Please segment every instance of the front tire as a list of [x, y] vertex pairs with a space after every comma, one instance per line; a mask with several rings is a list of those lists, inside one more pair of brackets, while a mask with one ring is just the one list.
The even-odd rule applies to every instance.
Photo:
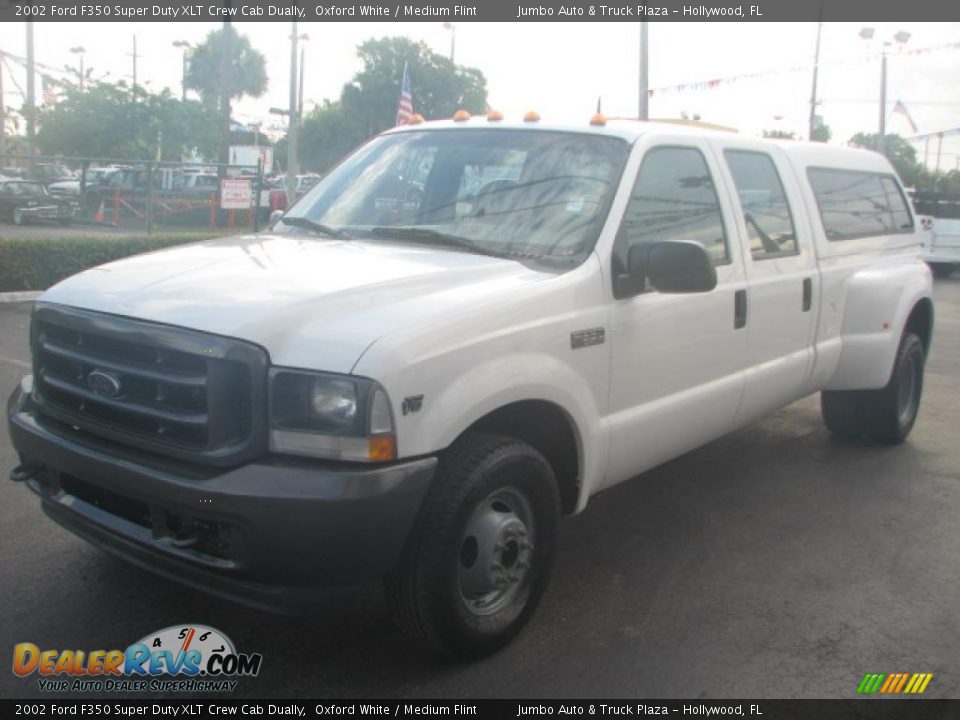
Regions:
[[824, 391], [821, 395], [821, 408], [824, 421], [829, 430], [838, 436], [850, 438], [867, 437], [879, 443], [892, 445], [902, 443], [910, 433], [917, 417], [922, 392], [925, 355], [923, 343], [917, 335], [907, 332], [901, 338], [890, 379], [883, 389], [864, 391]]
[[434, 487], [426, 499], [418, 523], [397, 571], [385, 580], [386, 596], [405, 635], [434, 651], [460, 658], [482, 657], [503, 647], [519, 632], [532, 615], [547, 586], [554, 558], [561, 505], [552, 468], [539, 452], [524, 442], [500, 435], [471, 433], [457, 442], [442, 457]]
[[20, 208], [15, 208], [12, 212], [12, 220], [14, 224], [19, 226], [25, 224], [25, 216]]

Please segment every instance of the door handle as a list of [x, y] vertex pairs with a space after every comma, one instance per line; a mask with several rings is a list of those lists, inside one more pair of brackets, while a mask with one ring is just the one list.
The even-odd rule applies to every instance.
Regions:
[[809, 277], [803, 279], [802, 290], [802, 312], [808, 312], [811, 310], [812, 302], [812, 281]]
[[734, 329], [740, 329], [746, 326], [747, 318], [747, 296], [746, 289], [742, 289], [735, 292], [734, 301]]

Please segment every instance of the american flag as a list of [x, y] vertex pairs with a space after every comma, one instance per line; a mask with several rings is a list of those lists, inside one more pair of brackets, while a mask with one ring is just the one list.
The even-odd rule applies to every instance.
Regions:
[[892, 111], [894, 113], [903, 115], [909, 124], [914, 134], [917, 133], [917, 127], [903, 102], [899, 100], [897, 100]]
[[396, 116], [396, 125], [401, 125], [408, 124], [414, 115], [413, 109], [411, 87], [408, 72], [407, 64], [405, 61], [401, 87]]
[[41, 76], [42, 84], [42, 92], [43, 102], [46, 104], [55, 104], [58, 100], [57, 88], [55, 82], [45, 76]]

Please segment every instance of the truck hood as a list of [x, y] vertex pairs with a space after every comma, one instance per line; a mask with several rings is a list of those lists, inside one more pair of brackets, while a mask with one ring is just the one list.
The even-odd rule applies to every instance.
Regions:
[[205, 241], [120, 260], [82, 272], [59, 283], [42, 295], [42, 301], [194, 329], [253, 342], [267, 349], [274, 364], [349, 373], [365, 350], [384, 334], [422, 323], [504, 295], [512, 289], [554, 277], [514, 261], [432, 247], [385, 242], [331, 240], [302, 236], [266, 234]]

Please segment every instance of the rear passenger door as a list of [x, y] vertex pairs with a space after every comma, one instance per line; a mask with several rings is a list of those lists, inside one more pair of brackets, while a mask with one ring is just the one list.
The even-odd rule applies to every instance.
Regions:
[[819, 283], [811, 232], [798, 187], [779, 148], [758, 144], [754, 146], [727, 142], [718, 142], [722, 165], [727, 178], [727, 186], [735, 191], [734, 203], [738, 207], [737, 222], [745, 259], [747, 279], [747, 302], [748, 366], [743, 397], [737, 419], [738, 424], [752, 421], [807, 394], [814, 358], [814, 335], [818, 310]]

